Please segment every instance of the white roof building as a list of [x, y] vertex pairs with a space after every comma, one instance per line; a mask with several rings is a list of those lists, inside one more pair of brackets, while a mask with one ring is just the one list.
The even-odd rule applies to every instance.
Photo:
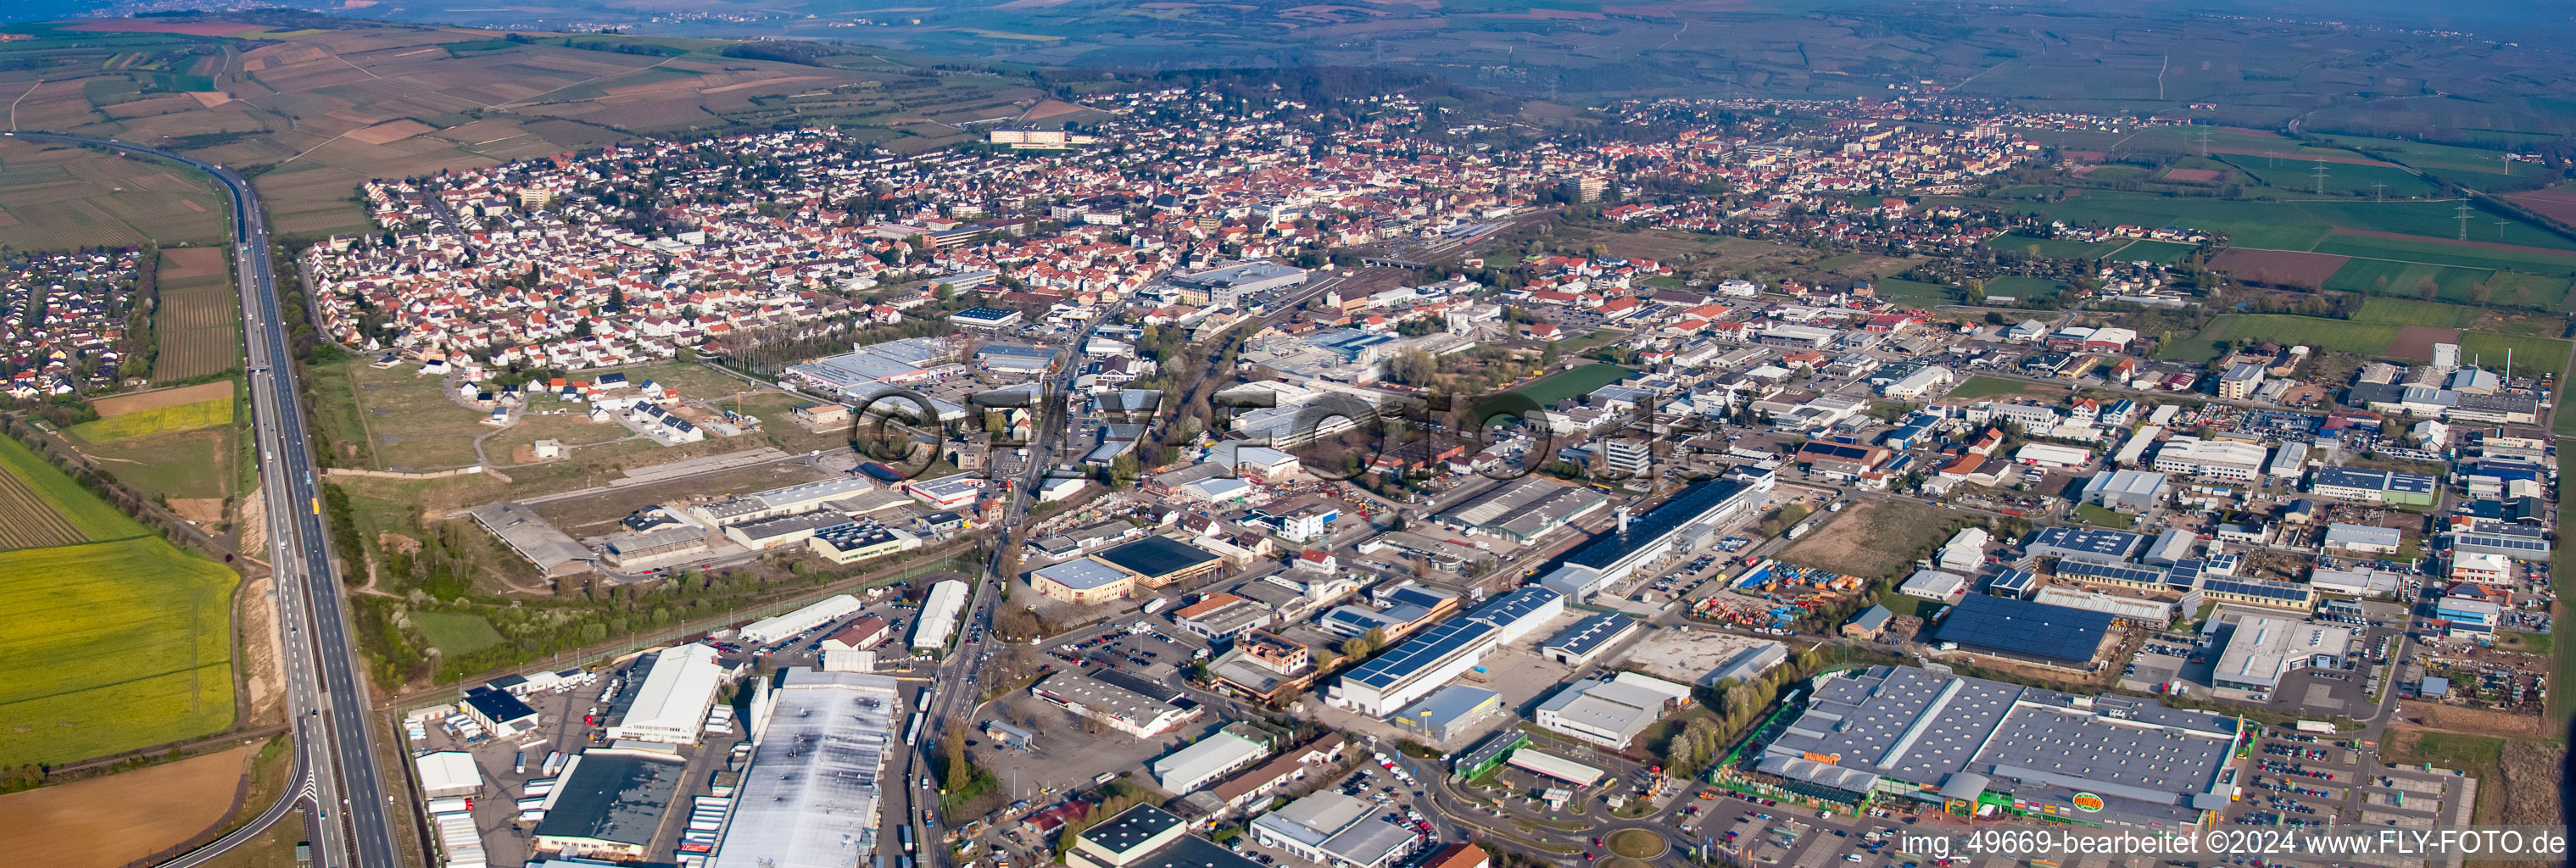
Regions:
[[424, 794], [429, 797], [462, 796], [478, 793], [482, 788], [482, 779], [471, 754], [463, 751], [443, 751], [424, 754], [414, 759]]
[[928, 592], [916, 623], [911, 644], [914, 649], [937, 649], [946, 647], [955, 635], [960, 617], [968, 595], [968, 587], [963, 581], [951, 579], [935, 583]]
[[1953, 601], [1963, 594], [1969, 579], [1959, 574], [1935, 570], [1918, 570], [1899, 587], [1900, 593], [1932, 600], [1947, 602]]
[[1164, 791], [1186, 796], [1234, 772], [1249, 767], [1268, 755], [1267, 744], [1237, 734], [1229, 727], [1212, 732], [1195, 744], [1153, 761], [1148, 767]]
[[1690, 686], [1630, 672], [1620, 672], [1611, 680], [1586, 679], [1565, 687], [1535, 710], [1534, 722], [1546, 729], [1617, 749], [1623, 749], [1674, 705], [1690, 700]]
[[619, 723], [607, 729], [608, 738], [676, 744], [696, 744], [715, 695], [724, 678], [724, 669], [717, 661], [717, 650], [704, 644], [692, 643], [659, 651], [650, 658], [649, 669], [635, 689], [632, 704]]
[[830, 597], [788, 613], [758, 620], [740, 629], [740, 636], [747, 642], [766, 644], [780, 642], [860, 610], [862, 604], [854, 595], [841, 594]]
[[897, 682], [891, 677], [850, 673], [823, 673], [801, 667], [788, 669], [781, 687], [764, 698], [769, 707], [755, 710], [755, 749], [740, 784], [734, 808], [708, 865], [712, 868], [844, 868], [865, 863], [875, 849], [882, 787], [879, 776], [894, 736], [894, 715], [900, 707]]

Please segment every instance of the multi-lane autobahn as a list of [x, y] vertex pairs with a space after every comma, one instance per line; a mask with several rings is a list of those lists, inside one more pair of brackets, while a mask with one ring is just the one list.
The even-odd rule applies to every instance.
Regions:
[[375, 758], [366, 690], [358, 670], [341, 580], [331, 557], [288, 340], [268, 251], [268, 233], [255, 189], [245, 178], [225, 167], [166, 150], [119, 141], [41, 133], [13, 132], [0, 135], [97, 147], [173, 161], [210, 175], [232, 192], [236, 266], [245, 322], [250, 383], [277, 600], [285, 629], [288, 711], [293, 715], [297, 774], [285, 795], [250, 827], [169, 863], [190, 867], [253, 837], [300, 799], [310, 798], [316, 829], [315, 868], [396, 868], [404, 863], [395, 846], [388, 793]]

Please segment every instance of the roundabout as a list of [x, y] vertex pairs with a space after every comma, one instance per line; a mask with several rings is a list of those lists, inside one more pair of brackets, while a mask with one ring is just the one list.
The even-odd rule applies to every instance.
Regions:
[[1626, 828], [1613, 832], [1606, 837], [1606, 844], [1611, 853], [1627, 859], [1651, 861], [1662, 856], [1669, 851], [1669, 844], [1663, 836], [1650, 830], [1639, 828]]

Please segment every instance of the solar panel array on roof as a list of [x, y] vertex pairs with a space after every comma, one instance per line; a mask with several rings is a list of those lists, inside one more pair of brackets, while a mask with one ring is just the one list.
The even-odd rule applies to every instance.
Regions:
[[1798, 456], [1802, 460], [1820, 458], [1851, 460], [1865, 460], [1870, 454], [1869, 447], [1851, 444], [1819, 441], [1811, 441], [1800, 448]]
[[2199, 586], [2206, 564], [2200, 560], [2181, 560], [2165, 573], [2165, 580], [2168, 587], [2176, 589], [2187, 589]]
[[2011, 597], [1971, 595], [1952, 607], [1936, 634], [1936, 640], [2009, 653], [2077, 663], [2090, 662], [2114, 621], [2108, 614], [2030, 602]]
[[2125, 557], [2137, 548], [2144, 538], [2139, 535], [2116, 531], [2061, 527], [2042, 528], [2031, 541], [2030, 546], [2043, 546], [2115, 557]]
[[2027, 571], [2015, 570], [2007, 570], [1991, 580], [1988, 587], [1988, 593], [2003, 595], [2018, 595], [2028, 592], [2032, 587], [2036, 578], [2034, 574]]
[[2461, 532], [2453, 535], [2453, 546], [2459, 549], [2482, 550], [2519, 557], [2529, 553], [2546, 557], [2549, 551], [2548, 543], [2538, 538], [2511, 534], [2482, 532]]
[[1562, 596], [1555, 590], [1540, 586], [1526, 586], [1495, 599], [1475, 611], [1472, 616], [1498, 627], [1506, 626], [1523, 618]]
[[2061, 561], [2058, 567], [2058, 574], [2063, 577], [2090, 578], [2147, 585], [2160, 585], [2165, 583], [2165, 572], [2156, 569], [2119, 565], [2110, 565], [2070, 561]]
[[1386, 688], [1406, 675], [1458, 651], [1495, 630], [1495, 626], [1480, 618], [1460, 617], [1443, 623], [1371, 661], [1345, 677], [1360, 684], [1375, 688]]
[[2308, 590], [2303, 586], [2275, 582], [2222, 577], [2209, 577], [2202, 585], [2203, 590], [2222, 593], [2234, 594], [2293, 603], [2304, 603], [2308, 598]]
[[1563, 558], [1561, 563], [1589, 567], [1600, 571], [1616, 563], [1628, 554], [1662, 539], [1749, 489], [1750, 484], [1734, 479], [1720, 478], [1697, 482], [1661, 505], [1643, 515], [1631, 519], [1625, 532], [1614, 531], [1598, 537]]

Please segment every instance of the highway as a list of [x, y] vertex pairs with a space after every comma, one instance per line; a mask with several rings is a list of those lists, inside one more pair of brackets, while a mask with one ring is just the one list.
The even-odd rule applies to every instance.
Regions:
[[[314, 804], [314, 867], [319, 868], [395, 868], [403, 864], [394, 842], [388, 792], [379, 770], [370, 730], [366, 686], [361, 682], [342, 584], [330, 554], [289, 344], [269, 256], [269, 236], [255, 190], [245, 178], [225, 167], [165, 150], [119, 141], [17, 131], [18, 138], [99, 147], [172, 161], [211, 175], [232, 192], [237, 278], [243, 306], [249, 375], [276, 592], [286, 636], [285, 674], [296, 743], [296, 784], [253, 825], [263, 830], [300, 797]], [[232, 835], [166, 864], [193, 867], [257, 833]]]

